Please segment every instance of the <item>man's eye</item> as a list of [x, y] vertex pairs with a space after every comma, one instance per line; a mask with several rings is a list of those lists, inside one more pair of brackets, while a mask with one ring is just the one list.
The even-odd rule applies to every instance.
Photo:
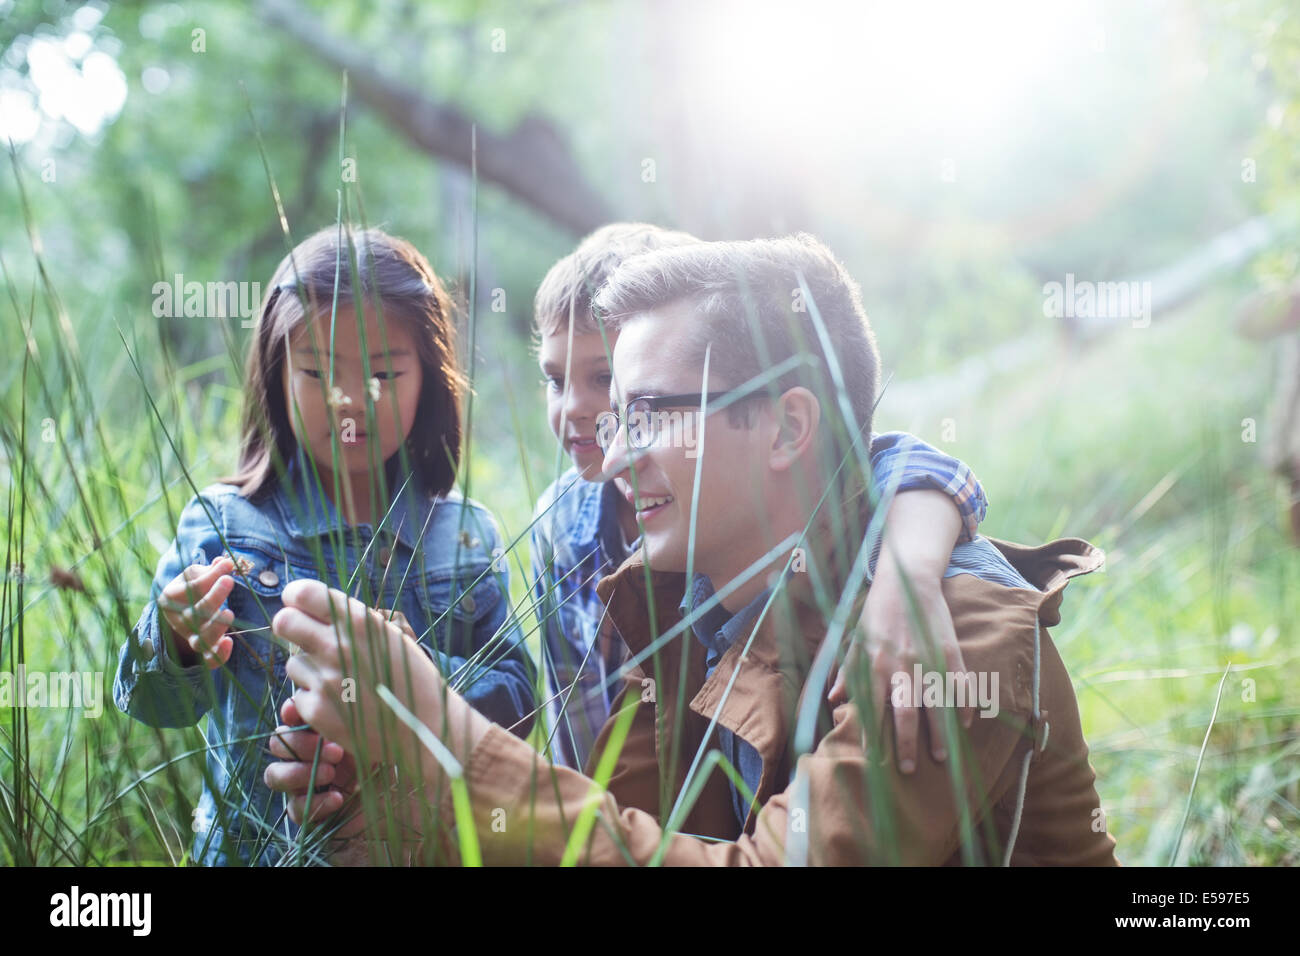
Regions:
[[563, 378], [554, 376], [548, 376], [543, 379], [543, 383], [549, 391], [554, 392], [562, 391], [563, 387]]
[[612, 378], [612, 374], [602, 374], [597, 377], [597, 385], [602, 391], [607, 392], [613, 380]]

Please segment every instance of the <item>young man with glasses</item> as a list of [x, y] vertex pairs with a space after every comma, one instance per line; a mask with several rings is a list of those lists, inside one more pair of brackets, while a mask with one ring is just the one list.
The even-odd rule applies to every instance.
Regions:
[[[611, 679], [627, 659], [626, 645], [604, 625], [605, 606], [597, 591], [600, 581], [619, 567], [638, 547], [640, 532], [626, 483], [603, 475], [602, 420], [609, 418], [610, 358], [618, 331], [600, 325], [591, 310], [591, 299], [624, 260], [643, 253], [699, 243], [698, 238], [645, 223], [621, 222], [600, 227], [548, 270], [535, 295], [534, 323], [548, 424], [571, 465], [538, 496], [530, 539], [534, 596], [538, 612], [548, 731], [543, 750], [554, 763], [582, 769], [620, 689]], [[922, 655], [927, 629], [951, 670], [963, 670], [956, 637], [940, 585], [954, 545], [974, 538], [988, 506], [979, 482], [967, 464], [902, 431], [871, 435], [869, 454], [873, 482], [878, 489], [894, 489], [885, 544], [897, 560], [877, 569], [873, 560], [865, 575], [874, 583], [859, 617], [857, 633], [874, 635], [873, 642], [856, 645], [870, 650], [875, 665], [888, 670], [909, 669]], [[945, 752], [942, 718], [934, 709], [900, 707], [893, 710], [899, 765], [907, 773], [915, 765], [918, 726], [923, 716], [929, 724], [932, 753], [940, 760]], [[665, 410], [660, 418], [690, 427], [689, 410]], [[693, 431], [681, 436], [689, 455], [697, 445]], [[844, 696], [842, 677], [831, 690], [832, 700]], [[963, 722], [973, 719], [972, 711], [964, 710]]]
[[[368, 692], [341, 707], [341, 685], [356, 660], [355, 639], [330, 627], [332, 609], [355, 629], [377, 630], [381, 664], [414, 677], [391, 690], [437, 740], [401, 739], [402, 753], [421, 752], [421, 794], [405, 807], [411, 816], [428, 800], [450, 821], [455, 801], [447, 776], [461, 776], [481, 858], [490, 863], [848, 864], [905, 863], [1114, 864], [1070, 680], [1045, 628], [1056, 623], [1065, 581], [1100, 566], [1101, 554], [1081, 540], [1062, 540], [1035, 549], [977, 539], [956, 548], [943, 587], [967, 667], [996, 691], [967, 731], [948, 721], [955, 758], [939, 762], [923, 746], [914, 774], [899, 772], [887, 723], [876, 722], [869, 677], [854, 668], [849, 699], [830, 707], [825, 698], [846, 630], [862, 599], [863, 568], [877, 529], [862, 436], [868, 435], [880, 364], [855, 284], [827, 249], [809, 236], [665, 250], [624, 262], [596, 302], [619, 333], [612, 371], [620, 421], [609, 441], [603, 468], [626, 479], [643, 533], [640, 550], [599, 586], [612, 623], [633, 653], [623, 691], [597, 743], [594, 763], [604, 786], [568, 768], [558, 768], [465, 705], [399, 632], [317, 582], [294, 582], [274, 632], [304, 649], [293, 659], [297, 712], [324, 736], [375, 751], [383, 708]], [[629, 445], [630, 408], [663, 411], [671, 401], [699, 410], [697, 452], [688, 457], [681, 432], [658, 421]], [[276, 786], [294, 792], [309, 785], [309, 763], [278, 767]], [[423, 830], [439, 853], [456, 852], [447, 830]], [[790, 288], [802, 289], [810, 309], [791, 312]], [[314, 734], [288, 735], [296, 750], [310, 752]]]

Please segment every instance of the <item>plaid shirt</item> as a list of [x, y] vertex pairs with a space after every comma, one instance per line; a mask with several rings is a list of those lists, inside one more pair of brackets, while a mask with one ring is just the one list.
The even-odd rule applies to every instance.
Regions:
[[[594, 483], [581, 480], [572, 467], [543, 493], [538, 502], [531, 538], [532, 573], [539, 616], [544, 622], [542, 648], [552, 761], [581, 770], [608, 715], [619, 683], [610, 680], [627, 658], [626, 648], [616, 640], [598, 647], [605, 607], [596, 594], [596, 584], [628, 557], [638, 542], [624, 543], [617, 519], [618, 491], [612, 482]], [[959, 541], [972, 541], [988, 507], [982, 487], [968, 466], [906, 432], [873, 435], [870, 451], [874, 485], [882, 495], [929, 488], [950, 494], [962, 517], [963, 527]], [[880, 543], [871, 559], [869, 573], [873, 573]]]

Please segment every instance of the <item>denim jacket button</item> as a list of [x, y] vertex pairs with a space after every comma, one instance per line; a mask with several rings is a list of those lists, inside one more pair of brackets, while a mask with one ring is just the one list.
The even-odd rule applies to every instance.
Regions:
[[148, 659], [155, 657], [155, 647], [153, 642], [150, 638], [145, 638], [142, 643], [142, 649], [144, 656]]
[[389, 547], [385, 546], [379, 549], [378, 556], [379, 563], [386, 567], [390, 562], [392, 555], [392, 551]]
[[475, 611], [476, 605], [472, 595], [466, 595], [460, 602], [462, 609], [467, 613], [472, 615]]
[[265, 569], [258, 574], [258, 581], [267, 587], [275, 587], [279, 582], [279, 577], [272, 569]]

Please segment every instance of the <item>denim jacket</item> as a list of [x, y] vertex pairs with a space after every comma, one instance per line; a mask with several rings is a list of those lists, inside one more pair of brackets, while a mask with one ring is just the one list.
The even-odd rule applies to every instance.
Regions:
[[[195, 860], [212, 866], [235, 862], [274, 865], [296, 831], [284, 812], [284, 798], [265, 787], [262, 774], [271, 761], [266, 738], [279, 722], [279, 708], [294, 690], [285, 674], [286, 650], [270, 638], [269, 627], [286, 583], [296, 578], [322, 579], [375, 607], [400, 611], [444, 676], [485, 716], [523, 736], [529, 731], [534, 706], [534, 668], [510, 611], [506, 562], [493, 560], [500, 543], [492, 517], [482, 506], [457, 494], [428, 499], [404, 488], [378, 526], [348, 527], [318, 488], [300, 452], [271, 492], [250, 501], [229, 485], [212, 485], [188, 503], [181, 514], [177, 536], [158, 564], [149, 602], [120, 654], [113, 697], [120, 710], [153, 727], [185, 727], [208, 715], [205, 786], [193, 819]], [[160, 626], [156, 601], [162, 589], [191, 563], [206, 564], [227, 551], [236, 561], [235, 586], [226, 603], [237, 619], [228, 632], [236, 644], [227, 665], [211, 671], [203, 663], [182, 667]], [[342, 552], [337, 552], [340, 528], [344, 534]]]

